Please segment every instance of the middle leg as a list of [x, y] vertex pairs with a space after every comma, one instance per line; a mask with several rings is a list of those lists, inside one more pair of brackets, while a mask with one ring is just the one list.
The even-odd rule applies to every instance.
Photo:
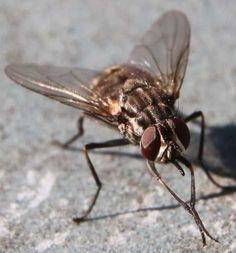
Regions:
[[121, 146], [131, 144], [125, 139], [114, 139], [116, 140], [112, 140], [100, 143], [94, 143], [86, 144], [84, 147], [84, 151], [86, 159], [87, 162], [91, 173], [93, 177], [97, 187], [96, 193], [94, 195], [88, 208], [82, 216], [73, 218], [73, 221], [77, 223], [79, 223], [86, 220], [87, 217], [92, 210], [95, 204], [100, 192], [102, 185], [101, 181], [92, 163], [88, 153], [89, 150], [104, 148]]

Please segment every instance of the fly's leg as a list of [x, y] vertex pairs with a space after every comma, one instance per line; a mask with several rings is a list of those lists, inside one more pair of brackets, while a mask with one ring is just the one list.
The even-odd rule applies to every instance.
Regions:
[[62, 142], [56, 140], [52, 141], [52, 144], [59, 146], [66, 149], [67, 148], [74, 142], [84, 134], [84, 130], [83, 125], [85, 114], [82, 114], [79, 118], [77, 122], [77, 129], [78, 129], [77, 133], [64, 143], [60, 143]]
[[201, 124], [200, 141], [199, 146], [198, 159], [202, 168], [211, 182], [215, 185], [223, 190], [231, 191], [236, 189], [236, 186], [223, 186], [217, 182], [215, 180], [210, 173], [208, 168], [205, 165], [203, 161], [204, 142], [205, 138], [205, 122], [204, 113], [203, 115], [202, 111], [197, 111], [195, 112], [194, 112], [185, 118], [184, 120], [186, 123], [200, 117], [201, 119]]
[[180, 205], [182, 205], [184, 209], [188, 211], [188, 212], [193, 218], [196, 224], [197, 225], [201, 235], [203, 244], [204, 246], [206, 245], [206, 241], [205, 234], [210, 238], [215, 241], [218, 242], [214, 237], [212, 237], [203, 224], [195, 208], [195, 183], [193, 169], [190, 163], [185, 159], [181, 157], [182, 158], [178, 159], [181, 163], [185, 164], [187, 168], [189, 168], [191, 175], [191, 195], [190, 206], [184, 201], [175, 193], [173, 191], [165, 182], [161, 177], [159, 173], [156, 169], [154, 162], [148, 161], [147, 160], [148, 167], [150, 171], [154, 178], [166, 188], [174, 198], [178, 201]]
[[87, 162], [92, 175], [96, 184], [97, 188], [96, 192], [91, 201], [91, 204], [81, 217], [77, 217], [73, 218], [73, 221], [77, 223], [79, 223], [87, 220], [86, 219], [86, 218], [92, 210], [95, 204], [100, 192], [102, 185], [102, 184], [96, 171], [92, 163], [88, 153], [89, 150], [104, 148], [120, 146], [131, 144], [125, 139], [115, 139], [117, 140], [112, 140], [100, 143], [93, 143], [87, 144], [84, 146], [84, 150], [85, 156]]
[[184, 120], [186, 123], [200, 117], [201, 119], [201, 124], [200, 141], [199, 145], [198, 158], [201, 163], [202, 162], [204, 146], [205, 134], [205, 118], [203, 113], [201, 112], [203, 111], [197, 111], [195, 112], [194, 112], [185, 118]]
[[200, 218], [195, 208], [196, 200], [195, 180], [194, 170], [191, 163], [186, 159], [183, 157], [179, 157], [178, 160], [180, 162], [186, 166], [189, 169], [191, 177], [191, 188], [190, 205], [191, 209], [193, 212], [194, 218], [199, 228], [202, 235], [203, 244], [205, 244], [204, 239], [204, 237], [202, 233], [206, 233], [207, 236], [214, 240], [218, 242], [216, 239], [211, 236], [205, 227]]

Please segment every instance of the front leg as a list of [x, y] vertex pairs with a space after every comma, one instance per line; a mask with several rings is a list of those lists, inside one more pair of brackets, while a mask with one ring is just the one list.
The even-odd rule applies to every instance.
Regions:
[[193, 218], [196, 224], [197, 225], [202, 238], [203, 245], [205, 246], [206, 244], [206, 240], [205, 235], [206, 235], [213, 240], [217, 242], [219, 241], [213, 237], [207, 230], [204, 225], [198, 213], [195, 208], [195, 203], [196, 199], [195, 194], [195, 185], [194, 172], [192, 166], [185, 158], [179, 156], [178, 160], [182, 163], [190, 170], [191, 176], [191, 193], [190, 206], [177, 195], [167, 184], [162, 178], [155, 166], [154, 162], [148, 161], [147, 162], [148, 167], [150, 171], [154, 178], [166, 188], [169, 192], [179, 203]]

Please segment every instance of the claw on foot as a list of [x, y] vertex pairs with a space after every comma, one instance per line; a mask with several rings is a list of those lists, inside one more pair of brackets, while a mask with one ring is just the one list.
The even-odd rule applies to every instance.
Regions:
[[85, 221], [86, 221], [86, 217], [76, 217], [71, 219], [73, 220], [72, 221], [77, 224], [79, 224]]

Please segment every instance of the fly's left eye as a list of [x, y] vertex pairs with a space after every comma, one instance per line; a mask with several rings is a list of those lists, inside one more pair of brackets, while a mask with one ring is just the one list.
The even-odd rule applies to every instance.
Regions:
[[186, 150], [189, 145], [190, 141], [190, 133], [188, 128], [186, 124], [183, 120], [176, 118], [175, 118], [171, 120], [173, 124], [175, 132], [178, 138], [185, 148]]
[[161, 144], [160, 135], [157, 129], [153, 126], [149, 127], [144, 131], [144, 132], [141, 138], [140, 147], [141, 147], [141, 151], [144, 157], [151, 161], [154, 161], [156, 158], [159, 152]]

